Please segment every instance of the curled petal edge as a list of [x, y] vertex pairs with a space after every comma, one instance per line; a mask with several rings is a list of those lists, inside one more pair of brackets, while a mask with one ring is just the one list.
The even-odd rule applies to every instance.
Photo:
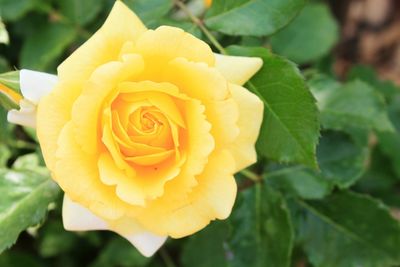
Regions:
[[8, 112], [7, 119], [10, 123], [36, 128], [36, 116], [37, 106], [41, 98], [49, 93], [55, 86], [58, 81], [57, 76], [41, 72], [34, 71], [23, 69], [20, 72], [20, 84], [21, 92], [24, 98], [19, 101], [20, 109], [18, 110], [13, 109]]
[[223, 55], [215, 53], [216, 67], [223, 76], [231, 83], [239, 85], [243, 85], [245, 83], [260, 70], [263, 64], [263, 59], [256, 57], [232, 56]]
[[120, 235], [129, 241], [133, 246], [137, 248], [140, 253], [147, 257], [151, 257], [165, 242], [168, 236], [159, 236], [146, 231], [130, 234], [123, 233], [117, 229], [112, 229], [107, 222], [94, 214], [86, 208], [75, 202], [73, 202], [65, 193], [64, 197], [62, 213], [63, 223], [65, 229], [71, 231], [80, 231], [103, 230], [110, 230]]
[[41, 98], [51, 92], [58, 81], [58, 79], [56, 75], [49, 74], [30, 70], [22, 69], [20, 72], [20, 84], [21, 92], [24, 98], [29, 101], [36, 105], [38, 104]]

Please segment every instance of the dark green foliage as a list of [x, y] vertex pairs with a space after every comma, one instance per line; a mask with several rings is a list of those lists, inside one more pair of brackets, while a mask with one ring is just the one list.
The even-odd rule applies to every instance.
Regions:
[[[151, 258], [145, 258], [123, 238], [111, 232], [68, 232], [63, 229], [61, 217], [62, 195], [44, 165], [34, 130], [12, 125], [7, 122], [5, 108], [16, 107], [0, 98], [0, 252], [0, 267], [74, 267], [78, 266], [101, 267], [275, 267], [302, 266], [325, 267], [385, 267], [400, 266], [400, 227], [398, 222], [400, 205], [400, 89], [391, 81], [382, 81], [371, 67], [358, 65], [349, 71], [345, 82], [333, 75], [332, 66], [335, 55], [331, 52], [337, 42], [339, 29], [329, 6], [323, 1], [289, 0], [215, 0], [210, 10], [202, 9], [200, 0], [193, 4], [184, 1], [226, 50], [228, 54], [263, 58], [263, 68], [244, 86], [259, 96], [264, 103], [264, 119], [257, 145], [259, 162], [243, 173], [237, 174], [239, 189], [232, 215], [226, 221], [214, 221], [206, 228], [190, 237], [176, 240], [169, 239], [162, 249]], [[0, 44], [0, 74], [18, 68], [28, 68], [55, 73], [58, 65], [102, 25], [115, 0], [0, 0], [0, 16], [10, 37], [9, 45]], [[165, 25], [180, 27], [211, 44], [204, 33], [170, 0], [123, 0], [137, 14], [150, 29]], [[19, 92], [15, 77], [0, 75], [0, 83], [6, 84]]]

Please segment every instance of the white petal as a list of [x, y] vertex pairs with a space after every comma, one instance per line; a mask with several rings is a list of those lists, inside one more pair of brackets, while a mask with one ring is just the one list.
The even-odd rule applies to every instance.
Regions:
[[148, 232], [144, 232], [139, 234], [127, 235], [123, 237], [127, 239], [127, 240], [139, 250], [143, 255], [147, 257], [151, 257], [164, 243], [167, 239], [167, 236], [158, 236]]
[[38, 104], [41, 98], [46, 95], [53, 89], [56, 84], [58, 80], [57, 76], [41, 72], [34, 71], [23, 69], [20, 72], [20, 86], [21, 92], [25, 99], [30, 101], [35, 104]]
[[103, 220], [89, 211], [88, 209], [74, 202], [65, 194], [63, 204], [62, 215], [64, 227], [66, 230], [73, 231], [80, 231], [101, 230], [108, 230], [108, 224]]
[[112, 229], [107, 222], [94, 214], [86, 208], [75, 202], [73, 202], [65, 193], [64, 197], [62, 214], [64, 227], [66, 230], [75, 231], [105, 230], [110, 230], [119, 234], [129, 241], [134, 246], [146, 257], [150, 257], [163, 245], [167, 238], [167, 236], [158, 236], [146, 231], [143, 231], [139, 233], [129, 234], [123, 233], [117, 229]]
[[262, 66], [263, 62], [261, 58], [255, 57], [230, 56], [228, 56], [219, 54], [215, 54], [216, 60], [216, 67], [229, 82], [239, 85], [242, 85], [248, 81], [253, 75], [257, 73]]
[[30, 102], [25, 100], [26, 99], [23, 99], [19, 102], [20, 106], [20, 110], [10, 110], [7, 115], [7, 120], [11, 123], [29, 127], [36, 128], [36, 106]]

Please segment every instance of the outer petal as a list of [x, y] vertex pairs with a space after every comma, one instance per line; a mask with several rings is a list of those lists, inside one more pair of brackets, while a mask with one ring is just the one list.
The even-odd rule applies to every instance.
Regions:
[[57, 76], [41, 72], [34, 71], [30, 70], [22, 69], [20, 72], [20, 86], [22, 94], [24, 98], [35, 104], [38, 104], [41, 98], [46, 95], [50, 93], [58, 82]]
[[19, 101], [20, 109], [21, 110], [10, 110], [7, 115], [7, 120], [12, 123], [24, 126], [26, 126], [34, 128], [36, 127], [36, 106], [30, 102], [23, 99]]
[[185, 94], [195, 99], [198, 99], [203, 102], [215, 100], [225, 100], [229, 95], [228, 83], [222, 74], [215, 68], [210, 67], [203, 63], [201, 63], [190, 61], [185, 58], [177, 58], [170, 61], [165, 67], [161, 76], [163, 80], [171, 83], [175, 85]]
[[43, 97], [38, 105], [37, 116], [37, 133], [40, 143], [41, 148], [47, 167], [53, 171], [55, 162], [56, 161], [55, 154], [57, 147], [57, 141], [62, 129], [71, 117], [71, 111], [73, 103], [79, 95], [82, 89], [76, 82], [74, 79], [70, 81], [61, 81], [51, 93]]
[[166, 188], [165, 196], [148, 205], [150, 206], [137, 216], [137, 220], [144, 226], [151, 231], [160, 235], [169, 235], [174, 238], [180, 238], [194, 233], [205, 227], [212, 220], [217, 219], [224, 219], [228, 217], [233, 206], [236, 195], [237, 188], [233, 175], [235, 164], [233, 159], [229, 152], [225, 151], [214, 151], [209, 158], [209, 162], [205, 167], [203, 173], [196, 177], [198, 184], [188, 195], [183, 196], [177, 195], [174, 187]]
[[95, 68], [107, 62], [117, 60], [120, 54], [120, 51], [126, 42], [135, 42], [137, 39], [146, 29], [145, 27], [138, 17], [121, 1], [116, 1], [112, 10], [105, 23], [90, 39], [79, 48], [58, 67], [58, 73], [61, 80], [65, 79], [84, 80], [88, 78]]
[[151, 256], [163, 245], [167, 238], [167, 236], [158, 236], [144, 230], [137, 232], [137, 225], [133, 224], [133, 229], [131, 234], [126, 233], [126, 226], [121, 232], [118, 228], [110, 227], [109, 223], [92, 213], [84, 207], [74, 202], [66, 195], [64, 195], [63, 210], [63, 222], [65, 230], [76, 231], [105, 230], [110, 230], [118, 233], [126, 239], [141, 252], [144, 256], [149, 257]]
[[20, 110], [12, 110], [8, 112], [8, 121], [12, 123], [35, 128], [36, 126], [36, 106], [39, 102], [42, 97], [50, 93], [53, 89], [58, 81], [57, 76], [45, 73], [22, 69], [20, 72], [20, 86], [22, 94], [25, 98], [20, 100], [19, 104], [20, 106]]
[[259, 71], [263, 64], [262, 58], [254, 57], [230, 56], [215, 54], [216, 62], [216, 67], [223, 75], [229, 82], [239, 85], [243, 85], [246, 82], [255, 74]]
[[256, 162], [257, 160], [257, 156], [255, 148], [255, 144], [258, 136], [262, 121], [263, 115], [263, 103], [258, 97], [243, 87], [237, 85], [231, 84], [230, 87], [233, 99], [235, 100], [239, 108], [239, 119], [237, 123], [240, 131], [239, 135], [235, 141], [230, 146], [230, 150], [236, 162], [236, 170], [238, 171]]
[[127, 212], [131, 213], [135, 213], [135, 207], [129, 205], [119, 199], [115, 194], [115, 188], [103, 184], [99, 178], [99, 172], [97, 166], [97, 158], [84, 152], [80, 146], [76, 142], [71, 121], [62, 130], [59, 138], [58, 147], [56, 154], [57, 160], [53, 170], [53, 177], [64, 191], [68, 193], [69, 197], [74, 201], [78, 202], [103, 218], [110, 220], [116, 220], [124, 216]]
[[154, 30], [149, 30], [140, 36], [132, 52], [142, 55], [145, 60], [147, 68], [144, 75], [140, 80], [147, 80], [147, 79], [155, 81], [159, 78], [160, 72], [163, 72], [167, 68], [166, 65], [170, 61], [177, 58], [183, 58], [191, 62], [203, 63], [209, 66], [214, 66], [215, 62], [215, 57], [211, 49], [208, 44], [179, 28], [167, 26], [162, 26]]

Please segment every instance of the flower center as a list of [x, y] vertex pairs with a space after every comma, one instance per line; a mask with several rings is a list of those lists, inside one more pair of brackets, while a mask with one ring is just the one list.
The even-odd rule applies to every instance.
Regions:
[[112, 131], [117, 145], [122, 155], [126, 162], [134, 167], [159, 165], [168, 160], [179, 160], [180, 156], [180, 149], [179, 138], [184, 126], [182, 117], [173, 97], [163, 92], [120, 92], [111, 103], [111, 115]]

